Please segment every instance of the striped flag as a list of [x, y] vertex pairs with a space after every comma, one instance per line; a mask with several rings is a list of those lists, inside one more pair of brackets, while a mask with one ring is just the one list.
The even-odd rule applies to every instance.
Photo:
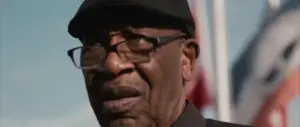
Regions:
[[235, 65], [233, 69], [233, 74], [235, 109], [236, 122], [243, 124], [252, 124], [265, 127], [300, 127], [300, 77], [300, 8], [300, 0], [288, 0], [282, 7], [273, 17], [268, 19], [260, 31], [250, 44], [250, 45], [240, 57], [239, 61]]

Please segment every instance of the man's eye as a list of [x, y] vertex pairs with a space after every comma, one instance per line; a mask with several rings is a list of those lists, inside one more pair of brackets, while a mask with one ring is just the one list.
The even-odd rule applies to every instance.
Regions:
[[128, 46], [129, 46], [130, 49], [141, 49], [139, 50], [144, 49], [149, 49], [153, 47], [153, 43], [150, 42], [145, 40], [146, 39], [135, 39], [130, 41]]

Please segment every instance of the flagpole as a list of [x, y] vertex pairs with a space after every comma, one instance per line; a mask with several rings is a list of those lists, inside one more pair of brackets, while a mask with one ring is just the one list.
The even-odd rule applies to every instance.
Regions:
[[[209, 19], [207, 11], [208, 11], [207, 4], [207, 0], [194, 0], [196, 6], [194, 6], [196, 11], [195, 14], [197, 30], [197, 35], [196, 35], [199, 42], [199, 45], [201, 49], [200, 58], [198, 63], [200, 63], [204, 70], [207, 81], [209, 93], [211, 93], [212, 98], [216, 92], [215, 93], [215, 88], [213, 80], [214, 74], [213, 68], [212, 49], [211, 38], [210, 34], [211, 32], [210, 28]], [[203, 113], [204, 117], [212, 119], [216, 119], [216, 110], [214, 105], [211, 105], [211, 107], [205, 107], [209, 109], [203, 110], [202, 115]]]
[[281, 5], [281, 0], [268, 0], [268, 4], [270, 8], [270, 9], [275, 10], [279, 9]]
[[[213, 70], [212, 50], [211, 38], [210, 33], [211, 33], [209, 25], [211, 25], [207, 22], [209, 22], [207, 14], [207, 6], [206, 0], [195, 0], [196, 2], [195, 1], [196, 7], [195, 5], [196, 13], [195, 12], [196, 16], [195, 15], [196, 21], [195, 19], [198, 29], [197, 36], [200, 42], [199, 43], [201, 50], [200, 59], [198, 59], [207, 71], [206, 72], [206, 77], [208, 78], [209, 84], [214, 84], [213, 79]], [[213, 89], [215, 88], [211, 88], [215, 86], [210, 86], [212, 91]], [[215, 92], [211, 91], [211, 93], [213, 93]]]
[[231, 122], [231, 99], [230, 92], [231, 87], [229, 79], [229, 67], [228, 56], [227, 43], [226, 14], [226, 4], [226, 0], [212, 0], [212, 11], [213, 17], [212, 15], [213, 20], [212, 29], [212, 41], [214, 44], [212, 48], [214, 53], [215, 71], [215, 79], [214, 83], [216, 83], [217, 93], [217, 106], [218, 118], [220, 121]]
[[281, 6], [283, 1], [281, 0], [267, 0], [267, 13], [266, 18], [270, 18], [271, 17], [279, 10]]

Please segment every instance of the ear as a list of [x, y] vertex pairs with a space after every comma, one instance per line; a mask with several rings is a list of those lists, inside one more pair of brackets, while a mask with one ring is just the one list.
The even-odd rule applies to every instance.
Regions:
[[182, 76], [184, 84], [185, 84], [193, 79], [195, 67], [196, 65], [196, 61], [200, 51], [199, 50], [199, 46], [195, 39], [189, 39], [184, 43], [183, 43], [182, 47], [181, 60]]

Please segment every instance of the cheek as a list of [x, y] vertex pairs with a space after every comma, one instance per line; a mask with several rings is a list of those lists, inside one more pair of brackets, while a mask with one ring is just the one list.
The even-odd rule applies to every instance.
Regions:
[[[139, 66], [139, 68], [144, 74], [148, 79], [149, 88], [150, 88], [148, 96], [148, 101], [147, 101], [149, 108], [149, 113], [150, 113], [152, 117], [162, 120], [167, 119], [173, 117], [174, 113], [178, 112], [178, 108], [177, 106], [181, 104], [182, 101], [183, 91], [182, 79], [180, 75], [180, 71], [179, 64], [174, 62], [174, 61], [169, 61], [163, 62], [163, 61], [159, 59], [160, 60], [153, 60], [150, 62], [146, 64], [142, 65]], [[169, 63], [173, 62], [172, 64]]]
[[[139, 69], [143, 76], [148, 82], [150, 90], [149, 93], [149, 102], [151, 106], [152, 104], [152, 109], [157, 110], [154, 105], [158, 105], [168, 107], [178, 101], [182, 95], [183, 88], [180, 68], [179, 58], [178, 60], [174, 59], [171, 59], [174, 61], [166, 60], [165, 58], [161, 57], [159, 58], [153, 59], [148, 63], [137, 65], [138, 71]], [[159, 107], [163, 110], [166, 110], [166, 108]]]
[[92, 80], [94, 76], [94, 75], [89, 73], [83, 72], [84, 79], [86, 88], [88, 95], [89, 98], [92, 103], [92, 100], [94, 93], [93, 89]]
[[93, 101], [93, 99], [97, 99], [97, 97], [99, 93], [98, 93], [100, 88], [98, 88], [102, 86], [98, 84], [102, 84], [102, 82], [100, 81], [95, 81], [95, 78], [93, 78], [97, 75], [91, 72], [83, 72], [84, 79], [86, 88], [90, 101]]
[[87, 87], [91, 85], [91, 81], [93, 77], [93, 75], [88, 73], [84, 71], [83, 72], [84, 80]]

